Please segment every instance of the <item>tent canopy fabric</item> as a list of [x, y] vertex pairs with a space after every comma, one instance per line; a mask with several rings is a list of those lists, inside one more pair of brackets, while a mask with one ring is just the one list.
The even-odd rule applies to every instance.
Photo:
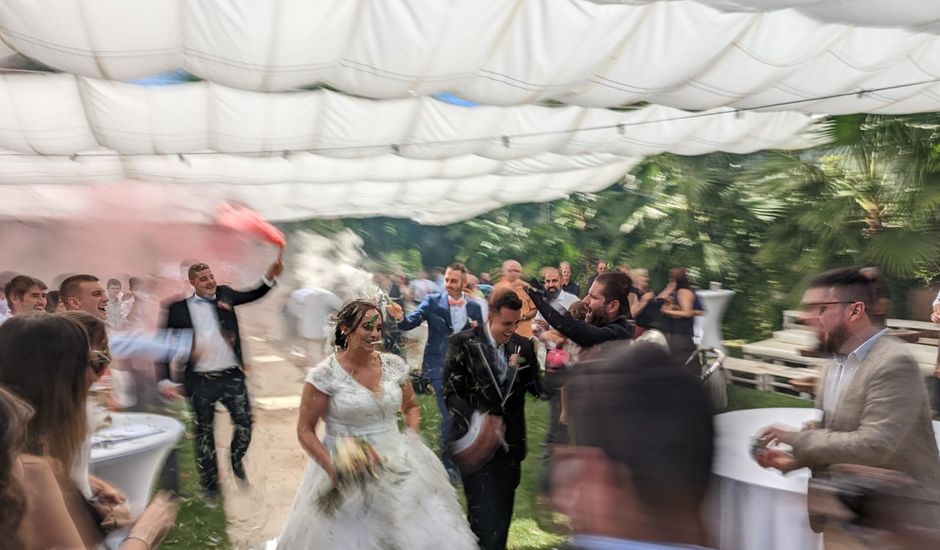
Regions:
[[[586, 0], [284, 0], [260, 2], [253, 0], [6, 0], [0, 4], [0, 39], [7, 47], [58, 70], [100, 79], [129, 80], [183, 68], [204, 80], [244, 90], [283, 91], [324, 84], [352, 95], [382, 99], [414, 97], [449, 91], [465, 99], [493, 105], [519, 105], [549, 100], [587, 107], [608, 107], [647, 102], [688, 110], [779, 105], [772, 108], [831, 114], [863, 112], [904, 113], [939, 110], [940, 102], [940, 3], [920, 0], [738, 0], [590, 2]], [[924, 81], [922, 85], [816, 101], [822, 96]]]
[[802, 134], [817, 118], [795, 112], [748, 113], [720, 110], [694, 114], [656, 105], [625, 111], [569, 106], [460, 107], [428, 97], [379, 101], [353, 97], [324, 90], [286, 93], [247, 92], [204, 82], [187, 83], [174, 86], [145, 86], [64, 75], [12, 75], [0, 75], [0, 149], [42, 155], [81, 153], [103, 147], [128, 154], [176, 154], [211, 150], [231, 154], [267, 154], [285, 151], [313, 151], [322, 156], [342, 158], [370, 157], [391, 152], [391, 144], [400, 156], [415, 159], [444, 159], [471, 154], [493, 159], [519, 159], [546, 152], [568, 155], [609, 153], [631, 157], [670, 152], [692, 156], [718, 150], [742, 153], [768, 148], [795, 149], [812, 145], [812, 139]]
[[[273, 220], [370, 215], [401, 216], [432, 224], [452, 223], [507, 204], [553, 200], [574, 192], [596, 192], [614, 183], [646, 156], [667, 152], [686, 155], [810, 147], [820, 142], [823, 115], [849, 113], [910, 113], [940, 110], [940, 2], [895, 0], [379, 0], [3, 0], [0, 13], [0, 217], [67, 218], [129, 196], [107, 214], [147, 219], [209, 220], [221, 201], [241, 201]], [[438, 100], [441, 93], [454, 94], [452, 103]]]
[[[693, 155], [716, 151], [743, 153], [769, 148], [800, 149], [818, 142], [818, 117], [793, 112], [741, 113], [725, 110], [694, 114], [654, 105], [627, 111], [566, 106], [462, 107], [426, 97], [378, 101], [321, 90], [284, 93], [248, 92], [201, 81], [169, 86], [145, 86], [59, 74], [10, 74], [0, 76], [0, 183], [12, 188], [44, 186], [73, 198], [79, 204], [89, 200], [77, 184], [105, 184], [131, 180], [156, 184], [181, 198], [164, 207], [161, 216], [189, 218], [213, 212], [213, 201], [231, 199], [250, 205], [271, 219], [399, 214], [428, 223], [449, 223], [509, 203], [553, 200], [578, 191], [594, 191], [611, 185], [645, 156], [666, 152]], [[9, 217], [36, 211], [29, 192], [14, 196], [9, 189], [0, 210]], [[70, 216], [75, 210], [65, 202], [43, 212], [47, 216]]]
[[[778, 10], [791, 9], [804, 15], [824, 22], [850, 24], [868, 26], [887, 26], [935, 32], [940, 28], [940, 3], [920, 0], [729, 0], [696, 0], [701, 4], [723, 11], [732, 12], [764, 12]], [[640, 6], [651, 4], [658, 0], [588, 0], [598, 4], [611, 4]]]

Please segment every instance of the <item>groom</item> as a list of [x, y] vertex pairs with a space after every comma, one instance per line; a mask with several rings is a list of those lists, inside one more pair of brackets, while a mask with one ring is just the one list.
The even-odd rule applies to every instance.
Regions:
[[539, 367], [532, 342], [514, 333], [522, 315], [522, 302], [513, 290], [497, 290], [490, 300], [488, 317], [485, 323], [451, 337], [444, 369], [444, 393], [447, 406], [452, 416], [451, 444], [467, 434], [474, 412], [487, 414], [488, 422], [495, 422], [504, 436], [493, 457], [470, 474], [465, 470], [461, 475], [467, 500], [470, 526], [485, 550], [505, 550], [513, 509], [515, 491], [520, 481], [521, 462], [526, 456], [525, 391], [537, 397], [540, 393]]

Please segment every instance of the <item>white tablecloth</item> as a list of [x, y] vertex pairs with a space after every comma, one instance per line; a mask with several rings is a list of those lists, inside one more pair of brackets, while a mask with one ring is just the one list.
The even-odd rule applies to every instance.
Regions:
[[[716, 416], [716, 443], [713, 485], [706, 516], [714, 537], [713, 546], [724, 550], [815, 550], [821, 547], [821, 537], [813, 533], [809, 526], [806, 507], [806, 495], [810, 473], [806, 468], [784, 475], [774, 470], [766, 470], [757, 465], [750, 455], [751, 440], [762, 428], [774, 424], [785, 424], [797, 429], [807, 420], [819, 420], [822, 411], [808, 408], [766, 408], [735, 411]], [[940, 448], [940, 422], [934, 422], [933, 427]]]
[[160, 471], [168, 454], [174, 447], [184, 431], [183, 424], [172, 418], [158, 415], [138, 413], [112, 413], [112, 427], [97, 431], [92, 438], [90, 469], [93, 474], [115, 485], [128, 495], [132, 511], [136, 514], [141, 513], [149, 500], [155, 479]]

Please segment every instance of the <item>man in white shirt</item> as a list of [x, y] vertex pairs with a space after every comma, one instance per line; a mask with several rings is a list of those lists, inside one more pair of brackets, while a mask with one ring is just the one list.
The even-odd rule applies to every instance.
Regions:
[[[566, 372], [552, 370], [546, 365], [546, 373], [543, 386], [545, 392], [550, 398], [550, 427], [546, 434], [545, 443], [547, 452], [553, 445], [567, 443], [568, 438], [567, 427], [560, 422], [560, 418], [562, 407], [560, 391], [564, 383], [566, 376]], [[562, 275], [560, 270], [554, 267], [546, 267], [541, 270], [547, 303], [554, 309], [562, 314], [567, 314], [571, 305], [578, 301], [578, 297], [563, 290], [562, 285]], [[547, 337], [543, 340], [543, 335], [553, 329], [539, 312], [532, 323], [533, 333], [541, 341], [539, 353], [540, 363], [545, 364], [544, 358], [549, 348], [554, 348], [556, 339]]]
[[61, 283], [59, 291], [59, 298], [66, 310], [82, 310], [95, 316], [103, 321], [107, 322], [107, 308], [108, 298], [106, 290], [100, 283], [100, 279], [92, 275], [83, 274], [69, 276]]
[[126, 321], [126, 317], [130, 307], [124, 299], [122, 291], [122, 284], [118, 279], [112, 278], [107, 281], [107, 290], [108, 300], [106, 306], [106, 323], [112, 330], [119, 330], [123, 329]]
[[304, 362], [304, 367], [315, 366], [324, 356], [325, 344], [328, 338], [328, 329], [330, 317], [341, 309], [343, 305], [343, 301], [331, 291], [321, 288], [301, 288], [292, 292], [285, 305], [284, 312], [288, 319], [288, 331], [287, 338], [292, 346], [299, 338], [302, 343]]
[[[241, 483], [248, 483], [242, 460], [251, 440], [252, 418], [249, 398], [245, 381], [244, 362], [235, 307], [261, 298], [275, 285], [274, 279], [282, 272], [282, 265], [279, 259], [269, 267], [259, 286], [246, 291], [238, 291], [226, 285], [218, 285], [210, 266], [204, 263], [192, 264], [188, 270], [189, 280], [194, 289], [194, 295], [169, 305], [165, 325], [166, 329], [193, 329], [195, 333], [195, 356], [186, 362], [184, 370], [184, 389], [192, 404], [195, 420], [195, 446], [197, 465], [200, 474], [204, 499], [215, 500], [219, 490], [214, 431], [215, 404], [220, 401], [229, 412], [233, 425], [233, 434], [230, 446], [232, 471]], [[170, 364], [163, 364], [160, 379], [170, 379]]]
[[0, 322], [11, 316], [32, 311], [44, 311], [47, 300], [47, 285], [39, 279], [24, 275], [19, 275], [12, 278], [3, 288], [3, 293], [10, 309], [6, 315], [0, 314]]
[[[546, 301], [557, 311], [563, 314], [568, 312], [571, 305], [579, 300], [577, 296], [562, 290], [561, 273], [559, 269], [552, 267], [546, 267], [541, 270], [546, 297]], [[546, 329], [547, 326], [540, 312], [535, 317], [535, 322], [539, 323], [542, 329]]]

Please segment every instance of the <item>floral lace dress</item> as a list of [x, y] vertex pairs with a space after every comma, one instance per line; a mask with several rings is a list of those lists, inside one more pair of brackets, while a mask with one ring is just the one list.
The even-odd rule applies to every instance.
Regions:
[[334, 514], [323, 514], [316, 500], [333, 486], [329, 477], [317, 463], [310, 461], [277, 545], [278, 550], [325, 549], [348, 550], [354, 549], [411, 550], [446, 548], [450, 550], [476, 550], [478, 546], [465, 518], [440, 460], [415, 433], [400, 433], [396, 417], [402, 401], [401, 387], [408, 377], [408, 367], [397, 355], [381, 354], [380, 392], [373, 393], [350, 376], [332, 354], [309, 372], [305, 381], [331, 397], [325, 419], [327, 439], [338, 436], [356, 436], [366, 438], [381, 456], [385, 467], [378, 479], [363, 490], [356, 488], [346, 490], [343, 502]]

